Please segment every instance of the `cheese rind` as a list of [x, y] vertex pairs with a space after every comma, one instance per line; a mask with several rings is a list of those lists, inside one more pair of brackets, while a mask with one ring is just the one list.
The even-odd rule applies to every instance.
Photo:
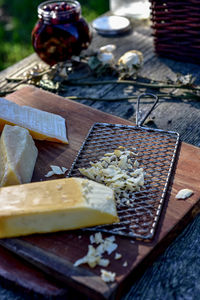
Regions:
[[0, 98], [0, 131], [2, 131], [5, 124], [12, 125], [17, 125], [22, 127], [28, 129], [30, 133], [34, 139], [51, 141], [64, 143], [68, 144], [68, 140], [66, 134], [66, 130], [65, 119], [58, 115], [30, 107], [26, 106], [21, 106], [4, 98]]
[[104, 224], [110, 224], [119, 221], [117, 214], [113, 191], [109, 188], [103, 185], [86, 179], [76, 178], [65, 178], [56, 180], [33, 183], [23, 185], [6, 187], [0, 189], [0, 201], [1, 205], [0, 216], [0, 238], [26, 235], [36, 233], [56, 232], [56, 231], [76, 229], [86, 227]]
[[0, 139], [0, 186], [5, 186], [26, 183], [31, 181], [32, 176], [35, 165], [36, 159], [37, 159], [38, 151], [32, 138], [28, 131], [22, 127], [16, 126], [5, 125]]

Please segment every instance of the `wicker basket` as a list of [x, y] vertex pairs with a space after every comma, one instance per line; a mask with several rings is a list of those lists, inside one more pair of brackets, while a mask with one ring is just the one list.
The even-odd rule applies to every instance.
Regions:
[[192, 63], [200, 64], [200, 0], [177, 0], [171, 1], [165, 0], [149, 0], [151, 3], [151, 16], [153, 31], [154, 38], [155, 50], [158, 54], [165, 57]]

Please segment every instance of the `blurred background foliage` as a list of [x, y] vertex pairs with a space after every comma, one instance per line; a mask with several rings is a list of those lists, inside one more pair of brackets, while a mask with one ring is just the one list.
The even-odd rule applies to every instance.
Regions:
[[[18, 61], [34, 52], [31, 44], [31, 32], [35, 23], [37, 20], [37, 6], [44, 1], [34, 0], [0, 0], [0, 70], [2, 70]], [[109, 9], [109, 0], [79, 0], [82, 7], [82, 14], [88, 22], [92, 21], [94, 19], [105, 12]]]

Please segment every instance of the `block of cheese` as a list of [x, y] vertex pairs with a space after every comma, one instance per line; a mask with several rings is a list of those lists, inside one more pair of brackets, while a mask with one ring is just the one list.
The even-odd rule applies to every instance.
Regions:
[[20, 236], [36, 233], [44, 233], [75, 229], [103, 224], [109, 224], [118, 221], [113, 191], [109, 188], [103, 185], [87, 179], [77, 178], [65, 178], [55, 180], [24, 184], [25, 185], [12, 186], [0, 188], [0, 201], [1, 205], [0, 214], [0, 238]]
[[24, 128], [17, 126], [5, 125], [1, 135], [0, 142], [0, 186], [5, 186], [26, 183], [31, 181], [32, 176], [36, 161], [38, 153], [38, 151], [32, 138], [28, 130]]
[[66, 134], [66, 130], [65, 119], [58, 115], [30, 107], [26, 106], [21, 106], [4, 98], [0, 98], [0, 131], [2, 131], [5, 124], [13, 125], [17, 125], [28, 129], [30, 133], [34, 139], [51, 141], [64, 143], [68, 144], [68, 140]]

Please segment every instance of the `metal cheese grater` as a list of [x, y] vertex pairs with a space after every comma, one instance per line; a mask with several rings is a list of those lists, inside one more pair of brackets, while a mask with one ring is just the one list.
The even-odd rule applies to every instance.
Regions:
[[[139, 167], [143, 168], [146, 174], [144, 187], [138, 192], [129, 193], [127, 201], [123, 201], [116, 205], [120, 222], [110, 225], [103, 225], [85, 229], [88, 230], [96, 230], [109, 233], [141, 239], [152, 239], [154, 235], [163, 204], [178, 146], [179, 138], [179, 133], [144, 127], [141, 126], [158, 102], [158, 97], [152, 94], [140, 94], [137, 101], [136, 122], [136, 126], [123, 125], [103, 123], [95, 123], [90, 130], [71, 168], [68, 176], [78, 177], [82, 177], [78, 169], [90, 167], [90, 161], [94, 162], [98, 160], [106, 153], [111, 152], [121, 145], [128, 150], [135, 148], [138, 155], [137, 160], [139, 163]], [[146, 96], [153, 97], [155, 100], [151, 110], [142, 118], [139, 109], [140, 99]]]

